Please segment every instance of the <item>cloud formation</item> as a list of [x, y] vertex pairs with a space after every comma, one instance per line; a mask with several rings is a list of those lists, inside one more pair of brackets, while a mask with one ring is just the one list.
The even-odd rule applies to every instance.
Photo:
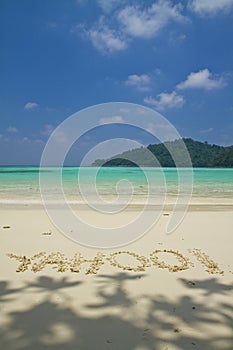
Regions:
[[144, 102], [148, 104], [153, 106], [159, 110], [163, 110], [169, 108], [181, 108], [185, 102], [184, 97], [181, 95], [179, 95], [174, 91], [170, 93], [162, 93], [158, 94], [156, 98], [151, 97], [146, 97], [144, 100]]
[[181, 90], [188, 89], [200, 89], [211, 90], [223, 87], [225, 84], [223, 77], [217, 77], [212, 74], [208, 69], [204, 69], [197, 72], [191, 72], [188, 76], [186, 80], [182, 82], [177, 85], [177, 89]]
[[[126, 49], [131, 41], [136, 38], [150, 39], [157, 36], [161, 30], [172, 22], [186, 22], [187, 18], [182, 13], [183, 6], [179, 3], [174, 5], [170, 0], [159, 0], [148, 7], [143, 7], [139, 2], [134, 5], [130, 5], [123, 7], [125, 0], [98, 0], [98, 4], [102, 9], [104, 13], [96, 24], [88, 28], [84, 25], [80, 25], [76, 26], [76, 31], [81, 32], [89, 39], [97, 50], [103, 53], [111, 53]], [[111, 10], [111, 18], [109, 18], [109, 13]]]
[[25, 110], [32, 110], [38, 107], [38, 104], [35, 102], [27, 102], [24, 107]]
[[121, 116], [113, 116], [111, 117], [104, 117], [99, 120], [99, 124], [101, 125], [105, 124], [118, 123], [122, 123], [124, 122], [124, 118]]
[[118, 7], [125, 2], [127, 1], [125, 0], [97, 0], [98, 5], [99, 5], [104, 12], [108, 13], [112, 11], [114, 9]]
[[200, 130], [200, 133], [210, 133], [214, 130], [213, 127], [211, 127], [207, 129]]
[[131, 86], [136, 88], [137, 89], [141, 91], [148, 91], [149, 89], [150, 84], [151, 80], [149, 76], [145, 74], [140, 75], [134, 74], [133, 75], [129, 75], [127, 80], [125, 81], [125, 85], [127, 86]]
[[197, 72], [192, 72], [188, 75], [186, 80], [176, 85], [174, 92], [168, 93], [164, 92], [159, 94], [154, 98], [150, 96], [145, 98], [144, 101], [146, 103], [153, 106], [159, 110], [163, 110], [167, 108], [180, 108], [184, 105], [185, 101], [184, 97], [176, 92], [178, 90], [197, 89], [202, 89], [208, 91], [221, 88], [225, 86], [226, 82], [222, 76], [216, 75], [212, 73], [206, 68]]
[[41, 132], [42, 135], [48, 137], [50, 136], [55, 129], [55, 126], [51, 124], [45, 124], [42, 131]]
[[209, 15], [214, 15], [220, 11], [229, 11], [233, 6], [233, 0], [191, 0], [189, 3], [189, 8], [191, 9], [198, 14], [202, 16]]
[[[184, 11], [188, 9], [202, 17], [214, 15], [222, 11], [227, 12], [233, 8], [233, 0], [188, 0], [184, 6], [181, 2], [175, 2], [171, 0], [158, 0], [151, 3], [139, 1], [115, 0], [96, 0], [98, 5], [101, 9], [102, 13], [97, 22], [93, 25], [78, 25], [76, 28], [89, 39], [94, 47], [103, 54], [112, 53], [125, 50], [133, 40], [138, 38], [143, 39], [151, 39], [161, 35], [162, 30], [167, 27], [172, 23], [184, 23], [192, 21]], [[187, 37], [183, 34], [169, 39], [174, 43], [178, 40], [183, 40]], [[79, 3], [86, 4], [86, 0], [75, 0]]]
[[118, 14], [117, 18], [125, 33], [132, 37], [151, 38], [157, 35], [160, 30], [166, 26], [169, 22], [173, 21], [177, 22], [181, 22], [185, 21], [185, 17], [181, 14], [182, 6], [181, 4], [174, 5], [168, 0], [160, 0], [151, 5], [152, 6], [142, 10], [137, 6], [128, 6], [121, 10]]
[[7, 132], [13, 134], [17, 133], [18, 131], [18, 129], [16, 127], [10, 126], [7, 128]]
[[99, 23], [98, 27], [88, 30], [84, 31], [89, 39], [90, 39], [92, 43], [95, 48], [103, 53], [112, 53], [112, 52], [124, 50], [127, 46], [126, 40], [123, 39], [125, 38], [121, 38], [120, 34], [116, 31], [109, 28], [105, 25]]

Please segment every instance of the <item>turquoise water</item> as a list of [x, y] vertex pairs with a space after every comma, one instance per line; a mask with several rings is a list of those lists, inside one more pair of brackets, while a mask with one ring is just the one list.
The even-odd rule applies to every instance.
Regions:
[[[123, 196], [133, 195], [134, 199], [139, 201], [149, 195], [156, 196], [162, 196], [166, 194], [167, 198], [176, 198], [178, 191], [178, 174], [176, 168], [131, 168], [123, 167], [109, 168], [103, 167], [96, 173], [96, 168], [89, 167], [85, 168], [71, 167], [64, 167], [62, 170], [62, 179], [64, 192], [68, 200], [76, 202], [82, 201], [81, 191], [91, 196], [96, 187], [99, 196], [111, 199], [115, 198], [119, 193]], [[48, 181], [51, 197], [56, 199], [57, 187], [53, 182], [60, 170], [59, 168], [20, 167], [0, 167], [0, 203], [27, 201], [36, 202], [41, 200], [39, 179], [40, 173]], [[233, 203], [233, 169], [194, 168], [193, 171], [193, 188], [192, 199], [198, 199], [204, 202], [222, 202]], [[190, 169], [179, 169], [183, 182], [188, 181], [190, 173]], [[150, 188], [148, 189], [148, 180]]]

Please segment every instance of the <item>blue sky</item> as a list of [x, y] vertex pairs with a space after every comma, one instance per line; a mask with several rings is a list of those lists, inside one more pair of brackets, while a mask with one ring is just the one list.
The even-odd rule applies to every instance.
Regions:
[[[233, 0], [144, 1], [116, 0], [27, 0], [0, 0], [0, 40], [1, 44], [0, 69], [0, 164], [38, 164], [44, 146], [49, 136], [56, 126], [72, 114], [84, 108], [100, 103], [121, 101], [140, 104], [157, 110], [175, 126], [182, 137], [191, 137], [197, 140], [224, 145], [233, 145]], [[103, 128], [102, 132], [92, 133], [88, 140], [89, 146], [114, 134], [113, 129]], [[152, 142], [152, 138], [144, 133], [140, 137], [144, 144]], [[129, 130], [128, 137], [139, 138], [138, 131]]]

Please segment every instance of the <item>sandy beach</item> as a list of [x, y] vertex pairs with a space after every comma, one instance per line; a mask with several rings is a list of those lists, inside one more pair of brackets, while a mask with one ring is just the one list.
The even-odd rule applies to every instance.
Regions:
[[[1, 293], [0, 339], [2, 349], [10, 350], [71, 349], [134, 349], [138, 350], [151, 349], [198, 349], [203, 350], [232, 349], [233, 271], [232, 251], [233, 239], [233, 218], [231, 206], [211, 207], [205, 206], [191, 207], [183, 221], [172, 235], [165, 235], [165, 229], [171, 213], [164, 211], [155, 227], [145, 236], [133, 243], [121, 248], [103, 250], [85, 247], [73, 242], [60, 233], [51, 223], [42, 206], [2, 206], [0, 227], [1, 247], [0, 259], [1, 269], [0, 287]], [[94, 220], [94, 213], [85, 212], [84, 215], [92, 215]]]

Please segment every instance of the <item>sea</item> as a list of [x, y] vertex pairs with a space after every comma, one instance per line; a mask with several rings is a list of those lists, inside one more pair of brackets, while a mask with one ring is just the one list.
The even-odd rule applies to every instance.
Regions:
[[149, 200], [151, 204], [157, 204], [165, 200], [169, 203], [175, 203], [180, 196], [185, 196], [191, 203], [202, 204], [233, 204], [233, 169], [217, 168], [156, 168], [122, 167], [103, 167], [99, 168], [91, 167], [65, 167], [61, 168], [53, 167], [8, 167], [0, 167], [0, 204], [41, 204], [43, 198], [54, 203], [64, 199], [69, 203], [73, 204], [92, 203], [104, 201], [111, 204], [125, 202], [133, 204], [140, 204]]

